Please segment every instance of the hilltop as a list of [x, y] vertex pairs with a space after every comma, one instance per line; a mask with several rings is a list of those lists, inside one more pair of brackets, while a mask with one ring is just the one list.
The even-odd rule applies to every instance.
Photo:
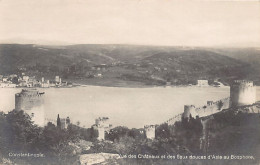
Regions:
[[[235, 58], [232, 53], [228, 53], [226, 49], [217, 49], [185, 47], [153, 46], [127, 45], [78, 45], [56, 46], [36, 45], [0, 44], [0, 74], [22, 73], [23, 72], [29, 75], [36, 75], [36, 77], [44, 77], [53, 79], [55, 75], [59, 75], [64, 79], [85, 84], [112, 86], [127, 86], [136, 85], [140, 86], [149, 85], [165, 85], [167, 81], [175, 85], [179, 85], [196, 84], [196, 79], [209, 79], [212, 83], [216, 78], [225, 83], [229, 83], [232, 79], [243, 79], [250, 78], [259, 79], [255, 76], [260, 70], [251, 61], [247, 61], [241, 58]], [[245, 48], [239, 52], [246, 52]]]

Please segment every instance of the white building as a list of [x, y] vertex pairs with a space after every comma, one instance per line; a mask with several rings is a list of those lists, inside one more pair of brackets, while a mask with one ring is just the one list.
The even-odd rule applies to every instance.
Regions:
[[200, 86], [208, 86], [209, 84], [208, 85], [208, 80], [197, 80], [197, 85]]

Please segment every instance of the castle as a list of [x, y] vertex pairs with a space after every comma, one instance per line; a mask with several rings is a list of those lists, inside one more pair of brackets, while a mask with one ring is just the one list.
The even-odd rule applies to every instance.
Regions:
[[45, 119], [44, 100], [44, 92], [40, 92], [36, 89], [21, 89], [23, 90], [19, 93], [15, 94], [15, 110], [19, 110], [18, 111], [22, 110], [28, 114], [31, 118], [33, 122], [39, 126], [42, 126], [42, 128], [45, 124]]
[[[175, 116], [171, 118], [165, 122], [169, 125], [173, 125], [177, 121], [181, 121], [183, 117], [188, 119], [191, 117], [195, 118], [199, 117], [200, 118], [208, 116], [229, 108], [232, 107], [237, 107], [247, 105], [253, 105], [256, 101], [256, 89], [252, 81], [240, 80], [235, 80], [230, 87], [230, 97], [226, 98], [216, 101], [207, 101], [207, 104], [201, 107], [197, 107], [194, 105], [184, 105], [184, 112]], [[37, 89], [24, 89], [19, 93], [15, 94], [15, 110], [24, 110], [31, 117], [35, 124], [41, 126], [45, 125], [44, 98], [44, 93], [39, 92]], [[106, 117], [100, 117], [95, 120], [95, 124], [92, 127], [98, 131], [98, 140], [105, 140], [105, 132], [110, 130], [112, 126], [108, 123], [110, 118]], [[155, 125], [145, 125], [144, 128], [147, 139], [155, 139]], [[67, 118], [67, 119], [63, 118], [64, 119], [60, 119], [61, 126], [64, 130], [71, 121]]]
[[207, 105], [206, 105], [202, 107], [195, 108], [195, 106], [193, 105], [185, 105], [184, 108], [183, 118], [188, 118], [191, 116], [195, 118], [196, 117], [203, 117], [211, 115], [220, 111], [223, 109], [227, 109], [231, 107], [236, 107], [246, 105], [251, 105], [255, 103], [256, 101], [256, 89], [254, 85], [253, 86], [253, 81], [240, 80], [236, 80], [231, 84], [230, 89], [230, 97], [219, 100], [215, 102], [211, 101], [207, 101]]
[[[253, 84], [253, 81], [241, 80], [236, 80], [231, 84], [230, 89], [230, 97], [219, 100], [215, 102], [213, 101], [207, 101], [207, 104], [201, 107], [195, 107], [195, 105], [184, 105], [184, 109], [183, 113], [176, 115], [165, 122], [163, 122], [169, 125], [174, 125], [176, 121], [181, 121], [183, 117], [184, 118], [189, 120], [191, 116], [192, 117], [195, 118], [199, 117], [200, 118], [212, 115], [223, 110], [223, 109], [227, 109], [231, 107], [237, 107], [247, 105], [251, 105], [255, 103], [256, 101], [256, 88]], [[150, 129], [145, 130], [147, 131], [149, 135], [154, 135], [156, 130]], [[259, 113], [259, 111], [257, 111], [251, 108], [251, 109], [247, 110], [253, 113]]]

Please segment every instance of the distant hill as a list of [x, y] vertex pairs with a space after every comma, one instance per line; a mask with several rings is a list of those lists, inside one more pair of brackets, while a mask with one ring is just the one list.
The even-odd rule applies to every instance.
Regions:
[[[248, 52], [247, 49], [240, 50], [241, 57], [235, 56], [227, 50], [217, 49], [181, 47], [124, 45], [78, 45], [58, 46], [7, 44], [0, 44], [0, 74], [20, 73], [24, 72], [30, 75], [35, 75], [39, 77], [43, 76], [48, 78], [52, 78], [56, 75], [60, 75], [64, 79], [78, 82], [86, 84], [116, 86], [126, 86], [131, 84], [148, 85], [165, 85], [167, 81], [177, 85], [195, 84], [197, 79], [209, 79], [211, 83], [215, 78], [227, 84], [232, 79], [256, 78], [255, 77], [259, 71], [252, 61], [243, 59], [243, 53]], [[252, 52], [248, 53], [253, 56]]]

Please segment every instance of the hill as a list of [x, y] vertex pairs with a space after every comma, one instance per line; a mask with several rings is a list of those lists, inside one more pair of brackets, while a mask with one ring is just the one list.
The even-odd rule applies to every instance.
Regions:
[[222, 82], [227, 83], [233, 79], [237, 79], [252, 78], [258, 71], [252, 64], [247, 61], [226, 56], [226, 52], [214, 49], [179, 47], [148, 46], [128, 45], [74, 45], [62, 46], [30, 45], [8, 44], [0, 44], [0, 74], [20, 73], [24, 72], [29, 75], [36, 75], [36, 77], [44, 77], [53, 79], [55, 75], [59, 75], [64, 79], [87, 84], [112, 86], [151, 85], [165, 85], [167, 81], [177, 85], [195, 84], [197, 79], [209, 79], [211, 82], [216, 79], [220, 79]]
[[[218, 53], [223, 54], [227, 56], [241, 61], [246, 63], [252, 67], [253, 68], [254, 68], [249, 76], [249, 79], [255, 80], [256, 84], [260, 84], [259, 79], [260, 81], [260, 74], [259, 76], [260, 68], [260, 48], [258, 47], [250, 47], [248, 48], [212, 48], [209, 50]], [[254, 71], [255, 73], [252, 72]]]
[[205, 126], [206, 130], [204, 134], [208, 143], [207, 150], [208, 153], [221, 154], [246, 155], [251, 155], [255, 157], [258, 161], [260, 157], [260, 145], [259, 140], [260, 136], [259, 132], [260, 128], [259, 121], [259, 102], [253, 105], [242, 106], [235, 108], [230, 108], [218, 113], [212, 115], [204, 118], [208, 118]]

